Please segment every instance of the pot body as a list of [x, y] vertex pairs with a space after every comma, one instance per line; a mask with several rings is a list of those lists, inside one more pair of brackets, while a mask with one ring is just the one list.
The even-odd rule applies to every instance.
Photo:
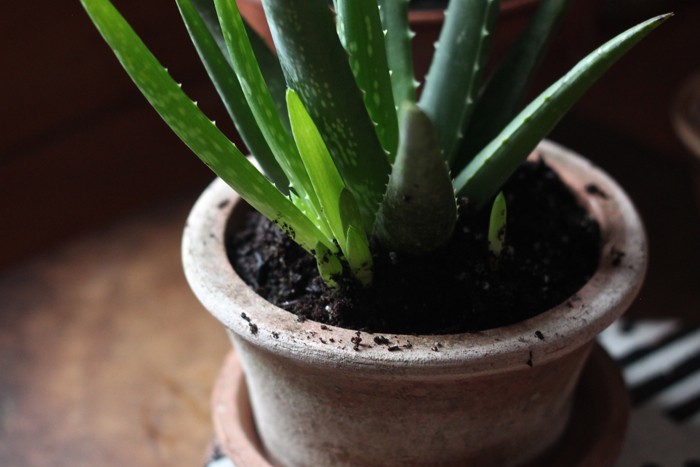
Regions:
[[289, 313], [274, 306], [252, 292], [234, 272], [226, 256], [224, 241], [227, 229], [235, 229], [247, 208], [223, 182], [213, 182], [196, 204], [188, 220], [183, 243], [183, 259], [189, 283], [203, 305], [225, 325], [243, 366], [256, 427], [267, 456], [274, 464], [296, 466], [355, 465], [519, 465], [538, 457], [556, 442], [569, 421], [574, 389], [596, 335], [625, 311], [640, 288], [646, 268], [646, 240], [640, 220], [627, 196], [608, 176], [577, 155], [545, 141], [535, 151], [559, 173], [601, 225], [602, 243], [600, 266], [589, 282], [566, 302], [526, 321], [500, 328], [467, 334], [422, 336], [384, 334], [390, 345], [376, 345], [371, 334], [327, 326], [311, 321], [300, 322]]

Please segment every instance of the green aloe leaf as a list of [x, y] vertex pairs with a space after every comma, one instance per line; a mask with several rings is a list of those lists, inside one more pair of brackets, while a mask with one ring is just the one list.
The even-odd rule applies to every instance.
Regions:
[[[277, 57], [255, 30], [249, 26], [244, 18], [247, 33], [253, 50], [266, 83], [285, 126], [289, 126], [285, 94], [287, 86]], [[229, 64], [230, 60], [215, 8], [214, 0], [192, 0], [193, 5], [201, 17]]]
[[341, 218], [343, 225], [343, 229], [347, 231], [350, 226], [362, 226], [362, 218], [358, 207], [353, 195], [348, 188], [344, 188], [340, 194], [339, 205]]
[[290, 89], [287, 93], [287, 103], [293, 135], [303, 162], [309, 175], [312, 185], [319, 200], [322, 217], [326, 220], [333, 235], [342, 247], [346, 244], [346, 233], [340, 213], [340, 196], [345, 187], [343, 180], [338, 172], [321, 136], [313, 121], [296, 93]]
[[346, 188], [340, 193], [340, 212], [343, 226], [346, 230], [346, 244], [344, 250], [346, 253], [346, 259], [354, 277], [362, 284], [366, 286], [371, 284], [372, 279], [372, 272], [373, 260], [369, 245], [369, 239], [367, 233], [358, 227], [361, 225], [361, 218], [359, 210], [351, 192]]
[[380, 15], [385, 34], [385, 43], [388, 65], [391, 72], [391, 78], [394, 101], [398, 111], [398, 105], [403, 102], [416, 102], [416, 91], [419, 83], [415, 80], [411, 45], [411, 41], [415, 34], [410, 30], [408, 14], [410, 0], [379, 0]]
[[366, 233], [362, 230], [351, 225], [348, 229], [346, 235], [346, 244], [344, 248], [346, 252], [346, 259], [354, 277], [364, 286], [368, 286], [372, 283], [373, 275], [372, 264], [373, 266], [373, 260], [369, 245], [369, 241]]
[[259, 127], [230, 65], [212, 33], [190, 0], [176, 0], [181, 14], [192, 40], [209, 75], [248, 149], [254, 154], [260, 165], [280, 190], [287, 193], [289, 181], [275, 158]]
[[482, 83], [482, 77], [492, 41], [493, 31], [499, 10], [499, 0], [463, 0], [449, 2], [445, 19], [419, 104], [432, 121], [436, 128], [445, 159], [451, 164], [462, 135], [462, 129], [468, 124], [478, 92]]
[[385, 196], [379, 211], [375, 228], [376, 237], [388, 250], [414, 255], [424, 254], [437, 248], [445, 243], [452, 235], [457, 218], [456, 202], [451, 180], [445, 161], [441, 153], [435, 130], [429, 118], [414, 104], [406, 103], [402, 109], [401, 139], [396, 161], [393, 168]]
[[477, 101], [473, 114], [459, 149], [456, 154], [453, 169], [458, 172], [490, 141], [500, 132], [517, 113], [521, 106], [530, 83], [570, 3], [570, 0], [542, 0], [527, 26], [489, 80]]
[[105, 40], [112, 49], [124, 68], [149, 102], [169, 126], [196, 155], [218, 175], [235, 189], [251, 206], [286, 230], [302, 247], [310, 251], [320, 242], [329, 249], [335, 247], [296, 207], [255, 168], [235, 146], [198, 108], [186, 95], [152, 54], [124, 19], [108, 0], [82, 0], [83, 6]]
[[494, 257], [497, 258], [501, 255], [505, 242], [506, 235], [507, 209], [506, 200], [503, 192], [499, 192], [494, 201], [492, 207], [490, 214], [488, 234], [487, 235], [489, 250]]
[[325, 245], [319, 242], [312, 251], [316, 261], [320, 276], [329, 287], [335, 289], [339, 286], [337, 280], [343, 273], [343, 266], [336, 252], [335, 248], [331, 250]]
[[349, 56], [350, 64], [358, 86], [363, 92], [365, 105], [371, 118], [375, 122], [377, 134], [383, 147], [387, 151], [389, 160], [393, 162], [398, 144], [398, 123], [385, 47], [385, 40], [376, 0], [336, 0], [336, 7], [339, 34], [342, 43]]
[[288, 112], [286, 106], [286, 97], [287, 84], [279, 61], [276, 55], [269, 47], [263, 38], [251, 27], [245, 22], [246, 29], [255, 55], [268, 88], [277, 108], [283, 123], [291, 134], [291, 129], [288, 117]]
[[454, 182], [455, 188], [460, 196], [465, 196], [477, 207], [482, 206], [496, 193], [507, 179], [527, 157], [540, 141], [583, 94], [601, 75], [639, 41], [672, 15], [668, 14], [655, 17], [629, 29], [609, 41], [584, 58], [570, 71], [547, 89], [534, 100], [509, 123], [506, 128], [477, 155], [457, 177]]
[[244, 24], [235, 2], [228, 0], [215, 0], [215, 5], [231, 61], [241, 86], [242, 91], [259, 126], [277, 161], [302, 199], [309, 204], [309, 209], [319, 214], [320, 207], [300, 156], [278, 113], [263, 77], [248, 38]]
[[361, 219], [352, 195], [346, 188], [317, 129], [298, 96], [292, 89], [287, 91], [287, 105], [294, 137], [320, 202], [322, 212], [334, 237], [341, 249], [350, 269], [352, 275], [365, 285], [369, 285], [372, 276], [371, 271], [372, 261], [367, 234], [357, 226]]
[[348, 188], [352, 191], [362, 214], [364, 230], [369, 230], [373, 224], [377, 207], [381, 201], [390, 169], [386, 156], [364, 104], [362, 96], [349, 65], [347, 56], [336, 33], [334, 19], [328, 6], [324, 0], [289, 1], [285, 0], [262, 0], [283, 70], [290, 87], [296, 91], [316, 124]]

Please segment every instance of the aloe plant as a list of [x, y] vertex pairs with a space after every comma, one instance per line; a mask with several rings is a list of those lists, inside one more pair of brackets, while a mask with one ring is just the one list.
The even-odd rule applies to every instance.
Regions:
[[[81, 0], [84, 8], [139, 89], [163, 119], [203, 162], [238, 192], [254, 208], [273, 221], [316, 258], [321, 275], [331, 287], [346, 272], [366, 286], [372, 283], [372, 238], [385, 250], [424, 256], [450, 240], [457, 217], [456, 196], [464, 197], [476, 207], [487, 206], [519, 165], [584, 92], [623, 54], [671, 15], [654, 17], [624, 32], [598, 48], [526, 106], [521, 106], [526, 87], [570, 0], [543, 0], [531, 22], [491, 78], [484, 74], [500, 0], [451, 1], [429, 73], [419, 100], [411, 55], [407, 0], [334, 0], [332, 10], [325, 0], [262, 0], [276, 47], [276, 56], [244, 22], [234, 0], [176, 0], [188, 32], [224, 104], [245, 143], [259, 163], [262, 173], [192, 102], [108, 0]], [[497, 257], [503, 248], [506, 214], [502, 196], [492, 208], [490, 248]]]

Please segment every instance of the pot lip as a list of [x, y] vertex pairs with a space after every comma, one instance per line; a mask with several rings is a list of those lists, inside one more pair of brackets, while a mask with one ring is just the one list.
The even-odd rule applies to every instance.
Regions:
[[[218, 178], [201, 195], [188, 217], [183, 237], [182, 252], [185, 275], [193, 291], [203, 305], [234, 335], [253, 345], [301, 364], [405, 373], [438, 377], [458, 372], [494, 373], [515, 367], [525, 368], [543, 364], [584, 346], [628, 308], [641, 287], [647, 266], [646, 236], [640, 219], [631, 201], [615, 181], [586, 159], [546, 139], [539, 144], [535, 152], [557, 171], [601, 224], [601, 257], [599, 267], [588, 283], [568, 300], [536, 316], [512, 325], [476, 332], [442, 335], [405, 335], [381, 333], [374, 334], [331, 326], [308, 320], [301, 322], [292, 314], [268, 302], [250, 289], [234, 271], [226, 256], [224, 238], [229, 217], [240, 199], [229, 186]], [[372, 338], [381, 335], [390, 341], [389, 345], [376, 345]], [[589, 189], [593, 184], [598, 190]]]

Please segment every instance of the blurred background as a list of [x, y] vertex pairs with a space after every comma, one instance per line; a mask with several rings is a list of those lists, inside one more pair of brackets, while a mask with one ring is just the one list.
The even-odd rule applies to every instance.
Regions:
[[[42, 459], [53, 459], [53, 465], [85, 465], [58, 461], [72, 443], [95, 454], [81, 459], [125, 461], [129, 448], [101, 446], [94, 437], [124, 436], [133, 442], [132, 453], [141, 452], [143, 435], [155, 442], [141, 458], [173, 465], [202, 456], [209, 432], [207, 397], [219, 363], [228, 346], [222, 330], [200, 310], [187, 290], [179, 266], [178, 239], [189, 207], [213, 176], [168, 129], [133, 86], [86, 16], [77, 0], [56, 2], [10, 2], [5, 7], [0, 34], [0, 56], [4, 57], [0, 126], [0, 465], [43, 465]], [[700, 3], [696, 0], [575, 0], [534, 87], [539, 91], [596, 46], [640, 20], [672, 10], [677, 14], [624, 58], [583, 99], [549, 137], [599, 163], [625, 187], [641, 211], [650, 239], [650, 267], [647, 282], [630, 315], [648, 317], [680, 317], [690, 323], [700, 323], [700, 245], [700, 18]], [[235, 141], [239, 141], [191, 45], [173, 0], [113, 1], [160, 60], [200, 106]], [[441, 14], [429, 11], [432, 2], [423, 2], [413, 15], [418, 76], [424, 73]], [[519, 33], [537, 0], [502, 0], [502, 17], [494, 46], [497, 53]], [[88, 396], [98, 377], [104, 390], [117, 388], [130, 374], [136, 382], [154, 378], [158, 388], [135, 395], [138, 385], [127, 385], [102, 423], [84, 428], [105, 401]], [[56, 384], [56, 405], [42, 393], [27, 395], [45, 377]], [[41, 448], [54, 455], [27, 457], [34, 434], [43, 433]], [[172, 424], [198, 430], [189, 441], [203, 450], [183, 450], [182, 430]], [[259, 12], [256, 0], [237, 0], [253, 23]], [[124, 431], [116, 421], [123, 413], [137, 411], [131, 431]], [[150, 370], [128, 368], [129, 356], [153, 361]], [[56, 436], [67, 426], [82, 426], [69, 441]], [[88, 402], [80, 408], [60, 404], [71, 398]], [[172, 337], [158, 337], [164, 328]], [[39, 399], [50, 408], [42, 412]]]

